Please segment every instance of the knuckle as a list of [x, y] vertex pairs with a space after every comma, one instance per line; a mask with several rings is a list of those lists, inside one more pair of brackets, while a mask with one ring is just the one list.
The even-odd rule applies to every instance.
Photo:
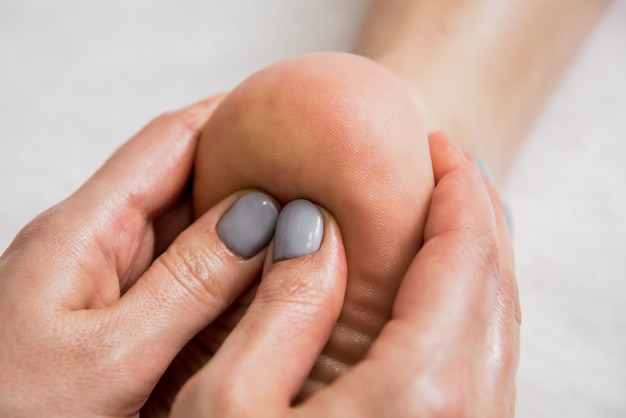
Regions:
[[499, 286], [497, 298], [496, 300], [497, 308], [500, 312], [500, 315], [509, 318], [513, 318], [517, 324], [521, 324], [521, 308], [519, 298], [519, 291], [518, 291], [516, 278], [514, 272], [510, 270], [503, 270], [501, 273], [501, 281]]
[[215, 408], [220, 412], [220, 416], [229, 417], [242, 417], [253, 416], [253, 410], [246, 411], [246, 405], [249, 405], [249, 394], [242, 388], [246, 387], [246, 382], [238, 382], [236, 378], [233, 378], [233, 373], [222, 376], [221, 382], [213, 397], [215, 401], [213, 407]]
[[501, 254], [495, 234], [491, 231], [484, 230], [482, 231], [473, 231], [475, 243], [474, 249], [477, 263], [483, 267], [489, 276], [499, 281], [501, 279], [500, 262]]
[[258, 399], [254, 395], [254, 391], [250, 392], [250, 383], [249, 379], [244, 377], [249, 375], [246, 373], [240, 373], [240, 368], [246, 367], [242, 365], [233, 365], [233, 367], [222, 367], [207, 380], [200, 380], [196, 382], [203, 382], [190, 389], [193, 393], [194, 402], [201, 407], [197, 409], [205, 412], [205, 416], [217, 416], [227, 418], [254, 417], [276, 417], [277, 415], [267, 411], [267, 407], [259, 409], [259, 404]]
[[264, 277], [255, 299], [258, 302], [263, 304], [278, 303], [287, 304], [303, 308], [314, 309], [325, 305], [327, 300], [332, 294], [332, 286], [325, 285], [322, 280], [318, 280], [303, 266], [298, 266], [294, 269], [289, 269], [285, 271], [273, 272]]
[[7, 249], [6, 254], [11, 253], [23, 248], [29, 243], [39, 241], [43, 237], [48, 236], [53, 225], [53, 219], [57, 210], [58, 205], [43, 212], [34, 218], [18, 232], [13, 241]]
[[201, 121], [197, 114], [187, 109], [177, 111], [164, 113], [156, 117], [151, 124], [153, 124], [167, 127], [177, 134], [188, 135], [188, 134], [195, 135], [201, 127], [202, 125]]
[[425, 416], [433, 418], [461, 418], [470, 417], [469, 406], [465, 396], [461, 396], [458, 391], [452, 390], [442, 391], [439, 402], [431, 402], [428, 406], [428, 411]]
[[216, 303], [221, 300], [225, 291], [219, 280], [213, 280], [223, 268], [226, 258], [224, 254], [220, 254], [220, 250], [214, 246], [210, 244], [180, 240], [171, 245], [157, 260], [172, 279], [178, 283], [185, 292], [203, 303]]
[[415, 416], [434, 418], [458, 418], [471, 417], [471, 403], [466, 382], [458, 373], [452, 373], [448, 372], [427, 380], [421, 386], [425, 390], [421, 391], [421, 395], [414, 399], [415, 405], [410, 409], [419, 413]]
[[173, 118], [172, 125], [175, 129], [188, 134], [194, 134], [200, 129], [201, 125], [200, 121], [196, 114], [186, 110], [182, 110], [173, 114]]
[[447, 388], [441, 391], [441, 401], [436, 404], [431, 404], [432, 410], [431, 408], [430, 415], [434, 418], [460, 418], [469, 416], [468, 412], [469, 408], [465, 388], [453, 387], [455, 388]]

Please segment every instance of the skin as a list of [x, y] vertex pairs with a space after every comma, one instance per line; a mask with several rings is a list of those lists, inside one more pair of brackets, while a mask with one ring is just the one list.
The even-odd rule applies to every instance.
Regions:
[[[137, 416], [144, 403], [146, 415], [166, 413], [177, 391], [172, 416], [329, 416], [351, 412], [356, 416], [512, 416], [520, 318], [510, 241], [493, 186], [485, 184], [473, 163], [442, 135], [431, 135], [429, 154], [424, 133], [436, 126], [452, 132], [465, 148], [482, 153], [499, 177], [554, 81], [608, 2], [590, 0], [516, 3], [384, 0], [376, 3], [355, 50], [381, 64], [326, 56], [302, 66], [277, 65], [226, 98], [206, 128], [197, 159], [195, 220], [187, 191], [200, 132], [219, 97], [157, 119], [123, 147], [82, 189], [26, 226], [0, 259], [0, 415], [14, 416], [112, 416]], [[283, 187], [272, 190], [283, 203], [295, 193], [328, 207], [323, 247], [310, 257], [273, 263], [267, 249], [246, 261], [233, 255], [215, 235], [215, 224], [240, 194], [234, 187], [265, 187], [272, 176]], [[236, 155], [221, 138], [244, 142], [252, 137], [280, 146], [245, 149], [248, 154]], [[360, 231], [350, 216], [363, 220], [375, 219], [391, 229]], [[254, 153], [263, 155], [254, 171], [243, 167]], [[342, 191], [333, 182], [320, 171], [342, 179]], [[321, 86], [329, 84], [345, 90], [343, 95]], [[279, 132], [270, 122], [287, 122]], [[481, 32], [486, 16], [494, 24]], [[364, 221], [360, 228], [374, 228], [378, 224]], [[334, 384], [305, 397], [335, 378]], [[409, 225], [397, 226], [400, 213]], [[252, 285], [263, 269], [259, 288]], [[424, 188], [433, 194], [429, 207]], [[392, 251], [397, 238], [405, 244]]]
[[75, 193], [26, 225], [0, 259], [0, 416], [10, 416], [80, 417], [91, 416], [136, 417], [159, 379], [166, 382], [165, 370], [192, 337], [201, 335], [263, 270], [263, 278], [247, 313], [224, 342], [218, 354], [185, 385], [174, 405], [171, 416], [328, 416], [335, 411], [353, 411], [355, 416], [404, 416], [426, 412], [434, 416], [503, 416], [513, 405], [512, 385], [518, 352], [519, 312], [513, 272], [511, 245], [495, 191], [482, 178], [475, 165], [442, 135], [430, 136], [430, 147], [436, 184], [424, 232], [425, 243], [406, 272], [393, 307], [392, 316], [363, 361], [329, 387], [294, 407], [290, 407], [327, 339], [343, 305], [347, 279], [347, 263], [340, 228], [330, 213], [324, 210], [325, 228], [321, 248], [309, 256], [273, 263], [270, 246], [246, 261], [230, 252], [216, 234], [216, 223], [244, 190], [227, 197], [191, 223], [192, 210], [186, 194], [199, 134], [219, 97], [157, 118], [117, 151], [102, 168]]
[[309, 199], [328, 209], [337, 219], [346, 247], [349, 274], [346, 295], [342, 313], [329, 341], [306, 384], [303, 396], [333, 380], [362, 358], [390, 316], [392, 303], [403, 274], [422, 243], [424, 222], [434, 184], [426, 136], [418, 113], [400, 80], [385, 68], [358, 56], [326, 53], [294, 58], [266, 68], [249, 78], [223, 100], [206, 126], [198, 149], [193, 193], [196, 213], [202, 213], [225, 196], [243, 188], [257, 188], [267, 191], [282, 204], [298, 198]]
[[[430, 199], [420, 190], [416, 200], [406, 203], [406, 179], [415, 179], [428, 190], [429, 173], [406, 158], [422, 152], [423, 132], [444, 128], [453, 134], [464, 148], [484, 157], [495, 181], [501, 182], [516, 150], [562, 72], [609, 2], [596, 0], [505, 2], [494, 0], [467, 1], [381, 0], [373, 2], [353, 51], [374, 61], [370, 63], [350, 56], [321, 54], [287, 61], [261, 71], [228, 96], [207, 128], [199, 149], [195, 186], [196, 213], [201, 213], [218, 199], [242, 187], [257, 187], [271, 191], [282, 201], [304, 196], [322, 204], [335, 214], [345, 237], [349, 269], [346, 300], [337, 326], [310, 376], [299, 399], [335, 379], [362, 358], [388, 319], [401, 275], [412, 255], [406, 251], [416, 240], [402, 241], [404, 233], [421, 235], [422, 214]], [[397, 75], [395, 80], [376, 66], [375, 62]], [[390, 259], [399, 270], [386, 269]], [[398, 247], [384, 238], [398, 238]], [[378, 207], [380, 201], [390, 205]], [[390, 120], [389, 111], [396, 112]]]
[[[262, 315], [261, 309], [267, 307], [265, 296], [253, 301], [249, 309], [215, 355], [182, 389], [173, 406], [171, 417], [309, 417], [332, 416], [361, 417], [495, 417], [512, 416], [514, 412], [514, 379], [519, 349], [520, 315], [510, 239], [495, 190], [482, 177], [473, 162], [442, 134], [434, 134], [430, 139], [436, 185], [425, 228], [425, 244], [412, 261], [403, 279], [393, 306], [392, 316], [362, 361], [327, 387], [293, 407], [292, 402], [326, 340], [320, 338], [312, 344], [301, 345], [300, 338], [291, 338], [302, 333], [318, 335], [330, 334], [332, 325], [322, 313], [341, 308], [341, 299], [318, 299], [314, 287], [306, 286], [310, 294], [297, 293], [298, 304], [289, 306], [298, 314], [276, 309]], [[263, 295], [265, 289], [262, 282], [258, 295]]]
[[415, 100], [421, 107], [427, 131], [439, 129], [448, 132], [469, 152], [480, 154], [490, 168], [497, 184], [501, 184], [521, 143], [539, 115], [552, 90], [611, 1], [607, 0], [529, 0], [522, 1], [489, 0], [377, 0], [372, 3], [352, 51], [369, 58], [389, 68], [408, 83]]
[[[23, 229], [0, 259], [0, 416], [41, 416], [42, 411], [50, 417], [136, 416], [167, 366], [188, 340], [221, 312], [255, 276], [263, 261], [263, 254], [245, 261], [233, 256], [223, 245], [214, 232], [214, 224], [233, 201], [233, 196], [190, 226], [191, 210], [188, 200], [182, 197], [189, 178], [200, 130], [218, 100], [213, 98], [183, 110], [158, 117], [127, 143], [88, 181], [70, 197], [37, 217]], [[211, 267], [210, 272], [186, 268], [200, 262]], [[172, 243], [183, 225], [188, 228]]]

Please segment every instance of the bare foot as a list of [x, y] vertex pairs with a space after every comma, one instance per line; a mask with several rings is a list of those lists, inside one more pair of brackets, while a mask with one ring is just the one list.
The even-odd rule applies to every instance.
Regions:
[[[300, 398], [307, 396], [335, 379], [363, 357], [390, 316], [396, 291], [409, 263], [422, 245], [424, 222], [434, 184], [427, 139], [421, 116], [405, 82], [384, 67], [370, 60], [352, 54], [324, 53], [293, 58], [268, 67], [253, 75], [225, 97], [207, 123], [197, 153], [193, 195], [196, 215], [200, 215], [224, 197], [235, 191], [248, 188], [266, 191], [283, 204], [298, 198], [306, 198], [324, 207], [332, 213], [341, 228], [348, 262], [348, 283], [342, 313], [325, 348], [304, 385]], [[231, 309], [190, 343], [174, 362], [155, 391], [146, 408], [153, 417], [155, 410], [168, 411], [175, 394], [189, 377], [209, 360], [241, 316], [254, 295], [252, 288]]]
[[206, 126], [197, 154], [194, 193], [196, 213], [201, 214], [225, 196], [239, 189], [254, 188], [266, 191], [283, 204], [298, 198], [306, 198], [328, 209], [336, 218], [342, 231], [348, 259], [349, 276], [343, 311], [331, 337], [304, 388], [304, 395], [331, 381], [362, 358], [390, 315], [393, 301], [400, 280], [421, 244], [425, 217], [434, 183], [426, 136], [420, 115], [402, 81], [380, 65], [354, 55], [330, 53], [294, 58], [269, 67], [252, 76], [225, 98]]

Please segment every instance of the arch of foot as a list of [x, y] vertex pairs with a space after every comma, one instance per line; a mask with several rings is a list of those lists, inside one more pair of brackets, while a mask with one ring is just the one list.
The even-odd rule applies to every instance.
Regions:
[[434, 183], [426, 134], [419, 112], [402, 81], [382, 66], [359, 56], [339, 53], [324, 53], [298, 57], [274, 64], [251, 76], [224, 98], [205, 127], [198, 149], [193, 193], [196, 214], [200, 214], [234, 191], [251, 188], [267, 191], [282, 204], [298, 198], [309, 199], [330, 211], [336, 219], [342, 232], [348, 263], [348, 285], [342, 313], [329, 341], [305, 385], [304, 396], [331, 381], [364, 356], [371, 343], [390, 316], [394, 297], [403, 274], [422, 243], [424, 223]]

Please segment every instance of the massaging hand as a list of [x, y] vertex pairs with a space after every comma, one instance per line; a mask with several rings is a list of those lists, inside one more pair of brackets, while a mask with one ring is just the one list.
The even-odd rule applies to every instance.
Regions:
[[[239, 193], [216, 205], [190, 227], [191, 209], [182, 195], [188, 180], [198, 132], [214, 106], [216, 98], [156, 120], [123, 147], [87, 184], [67, 200], [39, 217], [23, 230], [0, 260], [0, 407], [2, 415], [88, 416], [92, 415], [135, 416], [172, 359], [190, 339], [219, 315], [255, 278], [266, 256], [262, 246], [269, 237], [258, 224], [248, 227], [260, 233], [253, 242], [242, 242], [241, 232], [229, 228], [227, 219], [245, 220], [245, 207], [269, 209], [266, 222], [272, 224], [272, 200], [256, 193]], [[351, 396], [364, 396], [371, 402], [383, 399], [385, 416], [393, 405], [408, 414], [416, 408], [467, 405], [461, 401], [476, 400], [475, 406], [505, 407], [510, 404], [517, 349], [516, 297], [506, 238], [494, 236], [492, 211], [482, 194], [465, 193], [467, 213], [445, 205], [446, 198], [456, 203], [466, 169], [440, 163], [449, 157], [438, 155], [434, 145], [435, 173], [439, 181], [426, 233], [427, 243], [406, 277], [391, 322], [364, 362], [334, 385], [305, 403], [303, 407], [353, 409], [356, 416], [364, 406], [374, 416], [380, 411]], [[254, 408], [255, 414], [287, 408], [337, 317], [345, 284], [345, 261], [337, 227], [330, 216], [301, 201], [285, 212], [299, 224], [307, 225], [320, 236], [320, 219], [325, 220], [320, 248], [278, 242], [265, 263], [265, 275], [250, 310], [215, 360], [185, 387], [176, 407], [194, 409], [207, 387], [207, 376], [225, 375], [210, 392], [236, 415]], [[480, 281], [485, 288], [457, 282], [469, 262], [476, 279], [502, 274], [496, 303], [487, 290], [495, 281]], [[423, 287], [426, 301], [418, 305], [429, 317], [409, 321], [406, 299], [423, 293], [403, 290], [414, 286]], [[403, 381], [423, 382], [411, 389], [426, 395], [428, 403], [403, 404]], [[402, 355], [419, 348], [418, 334], [433, 346], [422, 348], [421, 362], [412, 366]], [[434, 280], [414, 282], [412, 270], [440, 269]], [[470, 396], [462, 376], [478, 378], [486, 385], [474, 385]], [[443, 355], [434, 363], [427, 361], [432, 347], [441, 347]], [[438, 253], [451, 244], [453, 249], [464, 243], [470, 247], [459, 253]], [[289, 221], [285, 223], [277, 237], [290, 237]], [[419, 364], [425, 364], [433, 371], [427, 376], [420, 375]], [[393, 355], [385, 355], [393, 338], [404, 344], [392, 344]], [[503, 235], [502, 220], [496, 209], [499, 235]], [[458, 348], [464, 338], [474, 350]], [[474, 314], [463, 320], [462, 307]], [[262, 396], [262, 388], [270, 388], [271, 397]], [[188, 228], [168, 247], [172, 239], [184, 228]], [[406, 321], [416, 326], [407, 334]], [[445, 275], [457, 265], [455, 277]], [[286, 259], [272, 263], [273, 254]], [[279, 368], [270, 367], [277, 359], [282, 360]], [[447, 147], [451, 162], [456, 155]], [[468, 163], [456, 156], [461, 167]], [[439, 390], [443, 398], [430, 396]], [[441, 336], [431, 342], [429, 334]]]
[[[293, 236], [292, 224], [312, 229], [313, 237], [323, 238], [319, 252], [304, 260], [284, 260], [273, 266], [265, 248], [272, 235], [277, 209], [270, 198], [257, 192], [241, 192], [227, 198], [191, 224], [191, 203], [183, 197], [189, 181], [199, 131], [219, 99], [212, 99], [156, 119], [119, 150], [84, 186], [68, 199], [44, 213], [23, 229], [0, 259], [0, 417], [33, 416], [60, 417], [135, 416], [174, 357], [192, 337], [209, 324], [253, 282], [266, 262], [264, 282], [254, 303], [260, 322], [288, 310], [288, 321], [300, 314], [304, 320], [315, 310], [320, 332], [325, 332], [335, 318], [343, 293], [345, 270], [341, 238], [332, 218], [307, 203], [296, 203], [286, 214], [275, 253], [286, 259], [314, 250], [319, 243]], [[257, 335], [242, 339], [265, 349], [269, 343], [280, 349], [284, 335], [267, 334], [264, 341]], [[303, 347], [326, 336], [312, 332], [302, 335], [292, 330]], [[316, 297], [304, 304], [308, 296]]]
[[[340, 309], [341, 299], [324, 293], [294, 276], [285, 285], [291, 289], [284, 300], [271, 300], [272, 285], [269, 281], [261, 284], [258, 296], [212, 360], [183, 387], [171, 411], [173, 417], [438, 417], [501, 417], [513, 415], [515, 395], [514, 378], [518, 355], [520, 317], [511, 243], [501, 208], [494, 190], [481, 176], [476, 166], [440, 133], [429, 138], [436, 183], [425, 231], [425, 244], [413, 261], [403, 280], [394, 304], [392, 316], [364, 359], [332, 384], [295, 406], [291, 405], [331, 331], [332, 315]], [[343, 274], [325, 276], [324, 288], [342, 289]], [[304, 257], [301, 265], [308, 266], [312, 259]]]

